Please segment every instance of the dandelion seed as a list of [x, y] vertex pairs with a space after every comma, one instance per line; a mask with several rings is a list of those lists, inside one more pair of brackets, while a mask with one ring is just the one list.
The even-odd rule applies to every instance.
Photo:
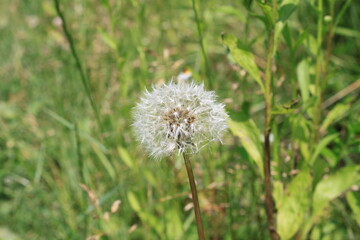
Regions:
[[146, 91], [143, 95], [134, 110], [134, 124], [133, 124], [135, 135], [149, 153], [156, 158], [166, 157], [176, 152], [182, 153], [184, 152], [195, 153], [212, 141], [220, 141], [223, 134], [227, 127], [226, 121], [228, 117], [224, 109], [224, 104], [216, 102], [216, 94], [212, 91], [204, 91], [204, 84], [198, 85], [193, 82], [183, 81], [178, 84], [172, 82], [158, 86], [153, 87], [152, 92]]

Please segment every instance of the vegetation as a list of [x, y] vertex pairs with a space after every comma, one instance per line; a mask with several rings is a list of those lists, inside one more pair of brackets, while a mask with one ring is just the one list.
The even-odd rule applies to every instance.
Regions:
[[206, 239], [326, 239], [359, 239], [360, 233], [360, 137], [360, 103], [359, 99], [360, 75], [360, 2], [349, 0], [298, 0], [152, 1], [79, 0], [29, 1], [0, 1], [0, 80], [0, 239], [198, 239], [186, 169], [181, 155], [155, 161], [146, 154], [131, 130], [132, 110], [145, 88], [168, 81], [186, 69], [191, 70], [194, 80], [205, 83], [206, 89], [216, 91], [230, 115], [229, 128], [222, 145], [214, 144], [191, 157], [199, 198]]

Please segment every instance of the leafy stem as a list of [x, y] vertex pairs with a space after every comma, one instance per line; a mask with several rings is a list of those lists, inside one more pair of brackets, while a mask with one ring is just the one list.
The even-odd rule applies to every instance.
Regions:
[[322, 41], [323, 35], [323, 0], [318, 0], [318, 11], [317, 34], [317, 48], [316, 65], [315, 88], [315, 94], [316, 100], [315, 105], [313, 109], [313, 129], [314, 133], [313, 140], [313, 147], [318, 142], [319, 138], [319, 127], [321, 116], [322, 89], [322, 85], [323, 69], [322, 64], [323, 66], [323, 58], [321, 52]]
[[[272, 73], [271, 69], [273, 62], [273, 55], [275, 44], [275, 25], [271, 24], [269, 35], [268, 51], [267, 58], [265, 76], [265, 89], [264, 93], [265, 103], [265, 117], [264, 140], [264, 175], [265, 197], [266, 215], [267, 213], [268, 226], [270, 234], [272, 240], [278, 240], [279, 236], [276, 230], [275, 224], [274, 207], [274, 203], [271, 192], [271, 157], [270, 142], [271, 124], [272, 116], [271, 116], [273, 93], [272, 92]], [[277, 13], [277, 0], [274, 0], [272, 8], [273, 8], [273, 22], [275, 22]]]

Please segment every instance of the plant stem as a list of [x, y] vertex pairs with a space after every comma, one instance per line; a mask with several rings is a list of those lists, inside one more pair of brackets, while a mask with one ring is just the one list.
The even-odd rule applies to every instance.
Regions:
[[94, 100], [92, 96], [88, 78], [86, 76], [82, 66], [81, 63], [80, 59], [77, 53], [76, 49], [72, 36], [69, 31], [66, 23], [65, 18], [60, 8], [59, 0], [54, 0], [55, 6], [56, 11], [60, 18], [61, 18], [63, 30], [64, 30], [65, 36], [69, 44], [71, 52], [75, 60], [76, 66], [80, 74], [81, 80], [84, 87], [85, 91], [87, 97], [90, 102], [91, 107], [95, 115], [96, 120], [99, 128], [102, 130], [102, 126], [99, 112]]
[[[274, 41], [275, 36], [274, 31], [274, 23], [271, 27], [269, 35], [269, 42], [267, 58], [265, 77], [265, 91], [264, 95], [265, 99], [265, 117], [264, 140], [264, 175], [265, 197], [265, 202], [267, 218], [268, 222], [268, 226], [270, 234], [272, 240], [278, 240], [279, 236], [276, 230], [274, 216], [274, 202], [272, 197], [271, 174], [271, 157], [270, 142], [271, 124], [272, 116], [271, 118], [272, 100], [272, 73], [271, 68], [273, 63]], [[273, 17], [275, 23], [277, 11], [277, 1], [275, 0], [273, 2]]]
[[196, 221], [199, 240], [204, 240], [205, 238], [202, 222], [200, 209], [197, 191], [196, 184], [195, 182], [193, 173], [190, 160], [188, 155], [185, 153], [183, 153], [183, 156], [187, 172], [189, 180], [191, 190], [192, 194], [193, 203], [194, 207], [195, 217]]
[[326, 100], [322, 103], [322, 108], [323, 110], [330, 106], [344, 97], [349, 95], [351, 93], [355, 91], [359, 88], [360, 88], [360, 79], [357, 79], [356, 81], [348, 86], [331, 97]]
[[212, 77], [210, 69], [210, 67], [207, 55], [205, 49], [203, 38], [203, 33], [201, 28], [199, 15], [197, 10], [195, 0], [192, 0], [192, 5], [195, 17], [195, 20], [197, 28], [199, 38], [199, 42], [203, 58], [205, 63], [205, 67], [206, 73], [208, 80], [208, 86], [211, 90], [212, 88]]
[[323, 66], [322, 60], [323, 58], [321, 52], [323, 37], [323, 0], [318, 0], [318, 12], [317, 35], [317, 50], [316, 65], [315, 88], [315, 94], [316, 100], [315, 105], [313, 109], [313, 130], [314, 134], [313, 139], [313, 147], [318, 142], [319, 136], [319, 127], [321, 116], [322, 89], [322, 81], [323, 71], [322, 64]]
[[[329, 64], [330, 63], [333, 46], [334, 29], [336, 28], [339, 22], [339, 21], [345, 12], [347, 8], [351, 5], [352, 0], [347, 0], [342, 6], [341, 10], [340, 10], [335, 19], [335, 1], [330, 1], [330, 9], [331, 23], [328, 31], [327, 38], [326, 54], [322, 74], [323, 81], [322, 82], [322, 89], [326, 89], [327, 81], [328, 80], [327, 76]], [[320, 104], [321, 105], [323, 110], [324, 105], [322, 101]], [[322, 99], [323, 101], [323, 97], [322, 95]]]
[[327, 71], [331, 56], [332, 50], [332, 46], [334, 31], [335, 24], [334, 23], [334, 11], [335, 5], [334, 1], [330, 1], [330, 12], [331, 22], [327, 36], [327, 37], [326, 58], [324, 68], [323, 75], [323, 81], [322, 88], [325, 89], [326, 83], [326, 75]]

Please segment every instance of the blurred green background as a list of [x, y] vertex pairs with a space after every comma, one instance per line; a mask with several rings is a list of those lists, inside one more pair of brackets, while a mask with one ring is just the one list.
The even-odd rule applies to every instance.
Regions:
[[[267, 15], [271, 1], [220, 1], [180, 1], [62, 0], [60, 5], [85, 77], [81, 77], [80, 72], [53, 1], [12, 0], [0, 1], [0, 239], [197, 239], [197, 235], [186, 172], [181, 158], [177, 156], [157, 162], [150, 159], [135, 140], [131, 130], [132, 109], [145, 88], [168, 81], [186, 69], [190, 69], [196, 82], [205, 82], [207, 89], [214, 90], [225, 104], [232, 120], [223, 145], [215, 144], [192, 157], [198, 186], [207, 239], [269, 239], [264, 204], [264, 195], [261, 165], [257, 159], [262, 153], [261, 133], [264, 125], [264, 100], [259, 86], [221, 39], [222, 32], [236, 36], [240, 47], [253, 57], [262, 78], [265, 69], [268, 46], [269, 19]], [[323, 12], [318, 11], [320, 1], [279, 1], [279, 21], [284, 25], [279, 32], [273, 72], [274, 108], [279, 111], [272, 124], [272, 155], [273, 193], [278, 211], [278, 230], [283, 239], [360, 239], [360, 195], [359, 191], [360, 127], [359, 81], [360, 77], [360, 1], [323, 0]], [[314, 100], [317, 96], [314, 87], [318, 60], [323, 64], [323, 88], [320, 136], [318, 145], [311, 141]], [[319, 23], [321, 44], [317, 46]]]

